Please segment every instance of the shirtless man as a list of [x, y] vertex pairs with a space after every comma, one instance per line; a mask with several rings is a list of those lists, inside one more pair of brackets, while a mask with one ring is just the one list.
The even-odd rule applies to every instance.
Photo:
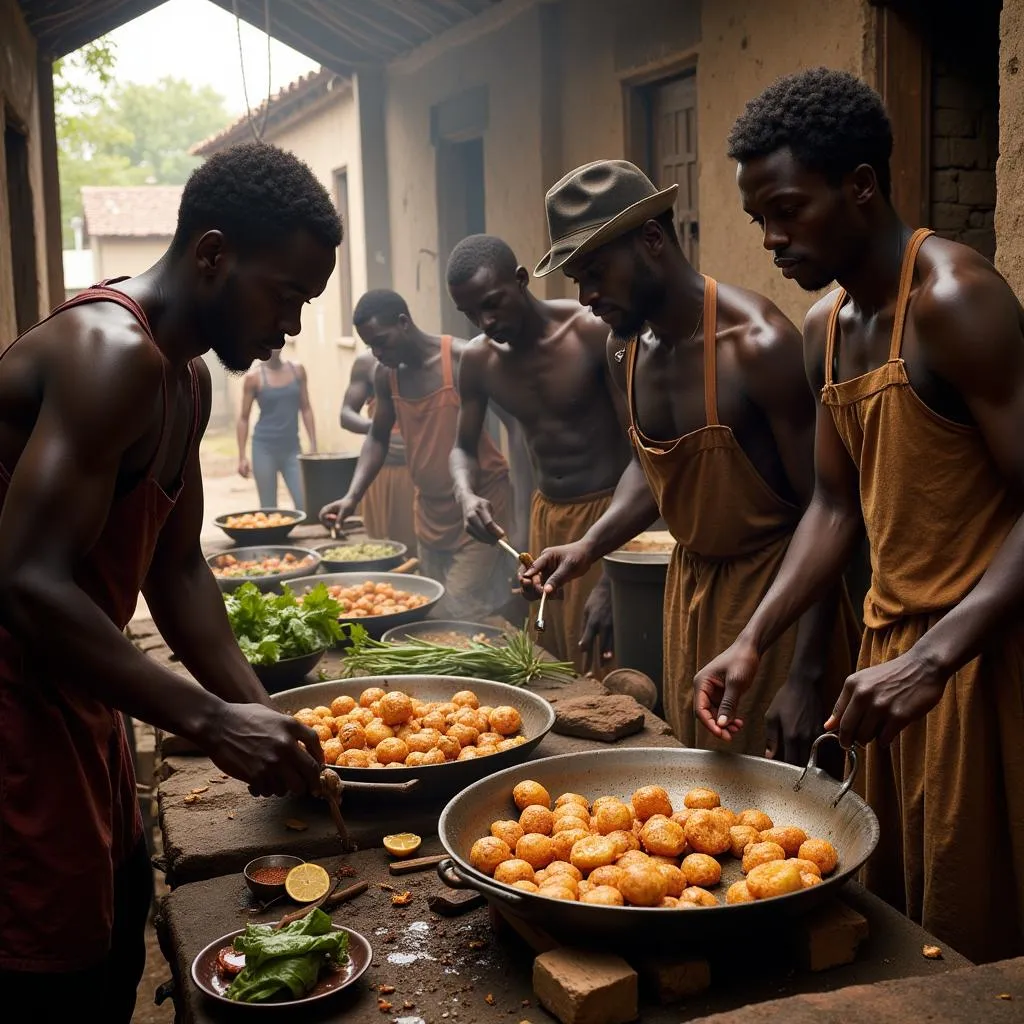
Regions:
[[[469, 533], [488, 544], [502, 534], [487, 501], [474, 492], [473, 483], [477, 470], [476, 454], [489, 402], [493, 400], [520, 423], [536, 468], [539, 485], [532, 502], [529, 550], [538, 551], [579, 540], [607, 509], [630, 455], [629, 442], [621, 429], [615, 403], [621, 394], [610, 383], [606, 351], [608, 326], [571, 300], [542, 301], [529, 292], [529, 273], [505, 242], [490, 235], [473, 235], [454, 248], [447, 267], [447, 287], [456, 306], [482, 333], [463, 354], [459, 376], [461, 404], [457, 442], [451, 453], [451, 474]], [[582, 576], [563, 587], [564, 601], [553, 602], [546, 612], [547, 628], [539, 640], [557, 659], [574, 661], [579, 672], [587, 671], [595, 639], [600, 641], [601, 665], [612, 658], [610, 589], [598, 561]]]
[[[144, 932], [153, 885], [121, 712], [193, 741], [221, 770], [247, 782], [256, 794], [316, 791], [322, 757], [316, 733], [275, 710], [232, 636], [222, 598], [199, 547], [204, 505], [198, 443], [210, 415], [211, 381], [201, 355], [212, 348], [229, 371], [242, 372], [299, 332], [302, 304], [322, 292], [333, 269], [342, 229], [330, 198], [304, 163], [268, 145], [245, 145], [217, 154], [195, 172], [184, 188], [172, 247], [154, 266], [137, 277], [85, 290], [11, 344], [0, 357], [0, 880], [0, 990], [9, 1006], [65, 1005], [93, 1020], [130, 1022], [145, 958]], [[198, 686], [141, 653], [123, 633], [142, 591], [156, 625]]]
[[[813, 485], [814, 402], [803, 375], [799, 333], [775, 306], [760, 295], [701, 276], [687, 261], [677, 241], [672, 211], [677, 185], [659, 192], [635, 165], [616, 160], [591, 163], [569, 173], [548, 192], [547, 209], [553, 247], [534, 272], [539, 275], [561, 268], [577, 284], [580, 298], [612, 329], [607, 352], [614, 379], [626, 399], [634, 456], [605, 515], [576, 543], [542, 552], [524, 578], [555, 589], [652, 523], [660, 513], [677, 542], [666, 581], [664, 640], [664, 703], [672, 730], [689, 746], [706, 740], [694, 724], [691, 677], [708, 653], [733, 640], [774, 577]], [[742, 751], [802, 763], [851, 664], [856, 637], [851, 606], [836, 593], [818, 605], [770, 651], [741, 710], [748, 727], [738, 744]], [[724, 746], [728, 736], [706, 737], [709, 746]]]
[[[414, 523], [415, 488], [406, 463], [405, 445], [396, 424], [393, 431], [384, 465], [366, 492], [361, 507], [365, 527], [371, 538], [391, 539], [405, 545], [413, 553], [417, 546]], [[354, 359], [348, 387], [343, 398], [340, 418], [341, 426], [348, 431], [365, 436], [370, 433], [374, 406], [374, 376], [378, 363], [371, 350], [366, 349]], [[370, 415], [362, 415], [365, 407]]]
[[[493, 614], [508, 601], [512, 574], [508, 556], [495, 546], [477, 542], [465, 532], [461, 510], [454, 496], [448, 456], [455, 442], [459, 403], [456, 387], [459, 360], [468, 343], [463, 340], [426, 334], [414, 324], [404, 299], [392, 290], [368, 291], [358, 302], [352, 317], [357, 330], [379, 364], [374, 375], [375, 408], [372, 423], [347, 494], [321, 509], [320, 520], [329, 528], [350, 516], [384, 465], [396, 423], [405, 441], [408, 465], [416, 490], [415, 523], [421, 572], [445, 585], [446, 593], [434, 611], [437, 618], [477, 621]], [[512, 503], [507, 464], [489, 437], [483, 437], [479, 449], [481, 494], [491, 502], [497, 516], [507, 518]]]
[[815, 492], [772, 587], [733, 645], [698, 674], [697, 713], [716, 736], [732, 725], [738, 696], [749, 685], [763, 651], [840, 572], [865, 527], [874, 572], [865, 604], [865, 631], [857, 671], [848, 678], [827, 727], [838, 729], [842, 744], [867, 743], [866, 796], [880, 819], [880, 845], [866, 867], [869, 886], [971, 960], [985, 962], [1024, 954], [1024, 664], [1024, 519], [1024, 309], [991, 264], [971, 248], [904, 225], [890, 203], [891, 124], [880, 99], [867, 85], [845, 72], [818, 68], [780, 79], [749, 104], [729, 136], [742, 202], [783, 274], [811, 292], [838, 280], [841, 287], [813, 305], [804, 324], [806, 373], [821, 399], [817, 420]]

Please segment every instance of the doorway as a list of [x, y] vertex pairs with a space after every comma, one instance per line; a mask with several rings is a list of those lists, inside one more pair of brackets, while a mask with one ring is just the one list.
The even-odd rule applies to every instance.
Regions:
[[4, 148], [7, 183], [7, 207], [9, 214], [16, 325], [17, 333], [22, 333], [38, 321], [40, 315], [39, 308], [38, 273], [34, 216], [30, 172], [28, 135], [13, 124], [8, 110], [4, 136]]

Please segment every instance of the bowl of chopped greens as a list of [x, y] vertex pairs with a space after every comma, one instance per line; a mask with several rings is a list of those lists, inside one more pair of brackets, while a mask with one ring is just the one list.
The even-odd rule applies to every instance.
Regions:
[[276, 930], [273, 924], [252, 924], [214, 940], [195, 957], [191, 972], [194, 983], [209, 997], [220, 1002], [265, 1009], [276, 1007], [288, 1009], [332, 996], [356, 982], [368, 968], [372, 959], [372, 949], [366, 938], [357, 932], [335, 925], [323, 910], [316, 908], [307, 915]]
[[387, 571], [401, 564], [406, 558], [408, 547], [396, 541], [367, 539], [359, 541], [337, 542], [319, 546], [314, 549], [320, 557], [323, 568], [329, 572]]
[[314, 551], [306, 548], [286, 546], [262, 546], [239, 548], [218, 554], [210, 555], [206, 559], [222, 593], [231, 592], [244, 583], [251, 582], [261, 591], [272, 591], [282, 581], [309, 576], [317, 572], [320, 566], [320, 556]]
[[326, 651], [343, 637], [338, 619], [340, 607], [323, 584], [312, 587], [299, 602], [290, 587], [283, 583], [280, 593], [263, 593], [254, 583], [246, 582], [224, 597], [229, 622], [240, 648], [268, 693], [275, 693], [298, 684], [316, 667]]

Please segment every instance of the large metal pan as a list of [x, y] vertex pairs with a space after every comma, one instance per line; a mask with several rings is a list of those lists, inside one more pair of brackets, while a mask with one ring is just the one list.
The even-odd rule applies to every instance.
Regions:
[[[305, 512], [301, 510], [278, 508], [267, 508], [228, 513], [214, 518], [214, 524], [236, 543], [252, 546], [274, 544], [284, 542], [295, 526], [305, 522], [307, 518]], [[278, 513], [290, 520], [282, 525], [262, 527], [229, 527], [226, 522], [232, 517], [256, 513]]]
[[230, 593], [245, 583], [254, 583], [261, 592], [268, 593], [279, 588], [280, 583], [290, 583], [307, 578], [319, 568], [320, 556], [311, 549], [279, 545], [266, 546], [240, 547], [208, 556], [206, 560], [212, 571], [233, 559], [241, 561], [269, 558], [283, 558], [289, 554], [306, 563], [300, 567], [260, 576], [223, 577], [214, 574], [221, 593]]
[[[806, 769], [771, 760], [719, 752], [673, 748], [630, 748], [547, 757], [503, 771], [471, 786], [450, 800], [439, 819], [439, 837], [450, 857], [437, 870], [450, 887], [476, 889], [514, 915], [537, 924], [558, 939], [571, 943], [597, 941], [609, 949], [622, 949], [624, 944], [702, 941], [747, 934], [786, 917], [799, 916], [833, 894], [863, 865], [878, 843], [879, 825], [873, 810], [850, 788], [856, 771], [856, 753], [849, 779], [841, 784], [816, 766], [817, 746], [826, 737], [818, 737]], [[840, 855], [838, 869], [819, 885], [776, 899], [694, 910], [602, 906], [553, 900], [500, 884], [470, 865], [470, 850], [476, 839], [488, 834], [490, 822], [518, 816], [511, 795], [514, 785], [526, 779], [538, 781], [555, 797], [563, 792], [579, 792], [591, 800], [607, 793], [627, 800], [636, 788], [654, 783], [665, 787], [674, 807], [682, 807], [684, 794], [693, 787], [709, 787], [719, 792], [723, 805], [738, 811], [752, 807], [764, 810], [777, 825], [798, 825], [812, 837], [830, 840]], [[743, 877], [738, 860], [722, 857], [723, 879], [715, 894], [722, 900], [729, 884]]]
[[332, 766], [345, 784], [392, 783], [414, 783], [417, 796], [449, 796], [482, 778], [525, 761], [552, 728], [555, 718], [554, 709], [545, 699], [528, 690], [482, 679], [442, 676], [410, 675], [391, 677], [364, 677], [318, 683], [281, 692], [271, 697], [274, 707], [288, 714], [305, 707], [329, 706], [335, 697], [348, 695], [357, 700], [364, 689], [372, 687], [402, 691], [425, 702], [447, 701], [459, 690], [473, 690], [483, 705], [516, 707], [522, 719], [521, 733], [526, 737], [526, 742], [514, 748], [480, 758], [412, 768], [366, 769]]
[[379, 639], [382, 634], [393, 627], [425, 619], [444, 595], [445, 589], [442, 584], [430, 578], [394, 572], [353, 572], [349, 573], [325, 573], [307, 576], [289, 581], [289, 585], [296, 594], [304, 594], [320, 583], [332, 586], [349, 587], [367, 582], [380, 583], [390, 583], [395, 589], [428, 597], [427, 603], [417, 608], [395, 614], [358, 618], [350, 618], [343, 614], [338, 619], [342, 622], [357, 622], [365, 628], [371, 637]]

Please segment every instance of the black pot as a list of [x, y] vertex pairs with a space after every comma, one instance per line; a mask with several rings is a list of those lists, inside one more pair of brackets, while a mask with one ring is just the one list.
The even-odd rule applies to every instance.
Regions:
[[267, 665], [253, 665], [253, 670], [268, 693], [275, 694], [292, 688], [303, 682], [308, 674], [314, 670], [324, 656], [325, 649], [308, 654]]
[[304, 504], [310, 521], [315, 522], [319, 519], [320, 510], [326, 505], [344, 496], [351, 485], [359, 454], [335, 453], [315, 453], [298, 455], [302, 477], [304, 496]]

